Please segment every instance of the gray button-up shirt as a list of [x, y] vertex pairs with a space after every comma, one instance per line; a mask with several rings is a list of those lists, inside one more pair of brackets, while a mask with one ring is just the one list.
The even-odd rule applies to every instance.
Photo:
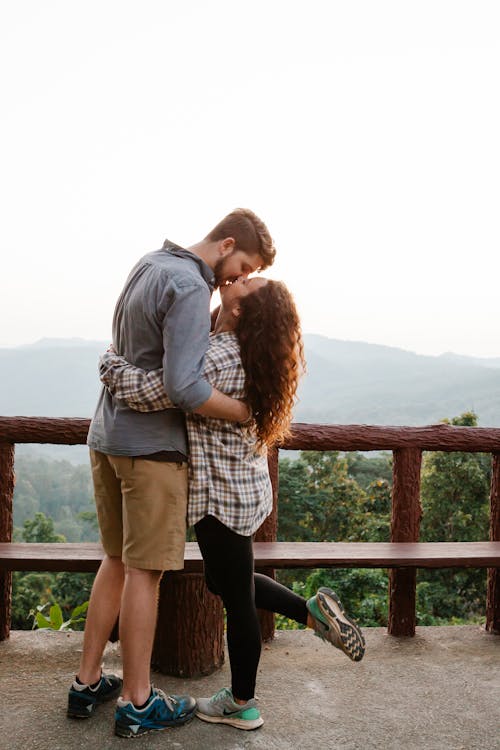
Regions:
[[206, 401], [210, 396], [212, 388], [203, 375], [204, 357], [208, 347], [210, 327], [209, 306], [214, 284], [213, 270], [197, 256], [173, 244], [144, 256], [132, 270], [116, 305], [113, 323], [113, 343], [116, 350], [135, 366], [148, 370], [163, 368], [164, 386], [172, 401], [179, 408], [150, 413], [142, 413], [132, 410], [122, 401], [115, 399], [106, 388], [102, 390], [90, 428], [87, 442], [91, 448], [112, 455], [145, 455], [166, 450], [188, 454], [184, 411], [191, 411]]

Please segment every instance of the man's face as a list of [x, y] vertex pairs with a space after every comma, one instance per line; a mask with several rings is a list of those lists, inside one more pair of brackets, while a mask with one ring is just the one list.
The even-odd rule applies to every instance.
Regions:
[[214, 269], [215, 282], [216, 288], [240, 278], [245, 278], [251, 273], [255, 271], [263, 265], [263, 260], [259, 254], [250, 254], [241, 250], [233, 250], [230, 254], [225, 257], [218, 260]]

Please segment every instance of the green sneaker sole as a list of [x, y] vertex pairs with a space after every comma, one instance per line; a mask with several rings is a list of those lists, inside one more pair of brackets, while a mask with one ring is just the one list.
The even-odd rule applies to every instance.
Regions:
[[253, 730], [259, 728], [264, 724], [264, 720], [260, 717], [255, 719], [243, 719], [236, 716], [211, 716], [200, 712], [196, 712], [196, 716], [202, 720], [211, 723], [217, 723], [224, 724], [243, 730]]
[[339, 648], [352, 660], [358, 662], [363, 658], [365, 651], [365, 641], [362, 633], [356, 622], [347, 616], [339, 598], [331, 589], [322, 586], [317, 593], [317, 602], [322, 614], [327, 620], [330, 628], [332, 628], [335, 637], [333, 644]]

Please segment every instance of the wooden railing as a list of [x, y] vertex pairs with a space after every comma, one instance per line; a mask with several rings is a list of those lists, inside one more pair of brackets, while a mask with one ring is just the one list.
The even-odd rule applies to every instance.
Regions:
[[[490, 541], [500, 541], [500, 429], [494, 428], [462, 427], [443, 424], [421, 427], [395, 427], [356, 425], [323, 425], [294, 423], [291, 436], [281, 448], [287, 450], [392, 451], [394, 458], [391, 527], [391, 542], [418, 542], [421, 516], [420, 491], [420, 471], [423, 451], [445, 451], [486, 452], [492, 454], [492, 467], [490, 501]], [[0, 542], [11, 542], [14, 481], [14, 451], [17, 443], [85, 444], [89, 425], [88, 419], [9, 417], [0, 417]], [[389, 633], [396, 635], [410, 635], [414, 632], [415, 614], [416, 569], [403, 567], [390, 570]], [[489, 568], [488, 573], [486, 612], [486, 629], [495, 632], [500, 631], [500, 568]], [[256, 541], [274, 541], [277, 535], [278, 451], [271, 451], [269, 462], [274, 491], [274, 509], [257, 534]], [[0, 571], [0, 640], [8, 635], [11, 588], [11, 573]], [[271, 637], [274, 627], [274, 618], [267, 613], [261, 617], [264, 639]]]

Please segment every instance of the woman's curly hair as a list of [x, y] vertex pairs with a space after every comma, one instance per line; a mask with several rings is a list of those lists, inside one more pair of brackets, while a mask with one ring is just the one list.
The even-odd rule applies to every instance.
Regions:
[[261, 447], [270, 446], [281, 441], [288, 435], [299, 379], [305, 368], [300, 321], [292, 295], [281, 281], [268, 280], [266, 284], [239, 300], [240, 314], [235, 330], [240, 346], [242, 363], [246, 376], [246, 399], [251, 409], [256, 425], [257, 438]]

